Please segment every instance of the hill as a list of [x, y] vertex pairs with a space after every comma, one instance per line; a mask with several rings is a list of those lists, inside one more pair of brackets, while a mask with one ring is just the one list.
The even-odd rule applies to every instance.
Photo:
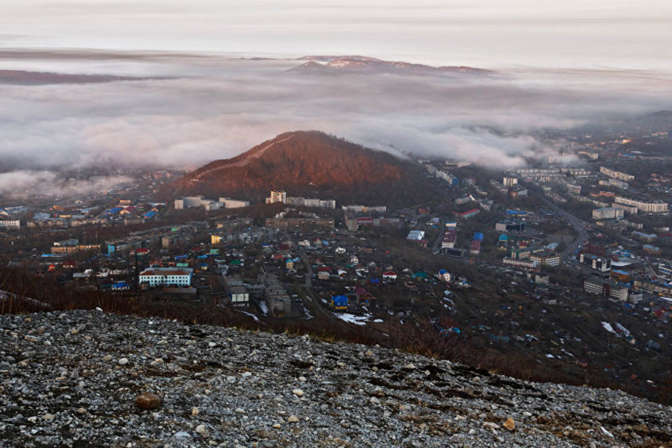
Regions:
[[316, 196], [334, 198], [340, 200], [358, 200], [376, 203], [389, 197], [391, 191], [397, 193], [396, 198], [404, 202], [422, 200], [422, 190], [426, 192], [429, 182], [422, 169], [411, 161], [403, 160], [385, 152], [369, 149], [317, 131], [298, 131], [285, 133], [265, 142], [234, 158], [214, 161], [188, 174], [174, 185], [175, 189], [179, 193], [217, 195], [232, 195], [257, 200], [266, 195], [270, 189], [282, 189], [293, 195]]
[[75, 311], [0, 316], [0, 370], [0, 437], [3, 447], [56, 446], [95, 447], [109, 446], [172, 447], [228, 446], [323, 447], [434, 447], [457, 446], [489, 447], [664, 446], [672, 440], [669, 423], [672, 409], [618, 391], [527, 382], [454, 363], [378, 347], [320, 341], [316, 339], [201, 325], [186, 325], [173, 320], [151, 319], [107, 314], [100, 311]]
[[390, 73], [424, 75], [453, 75], [458, 74], [481, 75], [490, 75], [495, 73], [489, 70], [465, 66], [435, 66], [399, 61], [390, 61], [364, 56], [306, 56], [299, 59], [306, 62], [289, 70], [293, 72], [324, 74], [353, 73]]

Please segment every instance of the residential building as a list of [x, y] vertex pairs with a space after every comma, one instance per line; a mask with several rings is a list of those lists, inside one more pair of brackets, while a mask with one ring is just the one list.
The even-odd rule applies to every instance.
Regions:
[[609, 207], [605, 208], [600, 208], [592, 210], [592, 216], [594, 220], [611, 219], [620, 219], [624, 217], [624, 210], [619, 208]]
[[618, 203], [614, 202], [610, 207], [622, 209], [625, 213], [632, 214], [638, 214], [639, 209], [636, 207]]
[[584, 289], [588, 294], [599, 295], [606, 297], [610, 297], [625, 302], [629, 299], [629, 290], [628, 286], [611, 280], [598, 277], [590, 277], [584, 281]]
[[266, 198], [266, 204], [283, 203], [283, 204], [286, 202], [287, 196], [285, 191], [271, 191], [269, 196], [270, 197]]
[[464, 212], [454, 212], [455, 215], [460, 218], [467, 219], [477, 215], [479, 212], [480, 214], [480, 209], [475, 208], [477, 209], [471, 209]]
[[600, 169], [600, 173], [612, 178], [627, 182], [634, 180], [636, 176], [614, 170], [601, 166]]
[[537, 262], [529, 260], [518, 260], [506, 257], [502, 261], [504, 265], [509, 265], [526, 269], [534, 270], [538, 268], [539, 266]]
[[0, 220], [0, 230], [1, 228], [8, 229], [12, 229], [17, 230], [21, 228], [20, 220]]
[[420, 241], [424, 239], [425, 235], [425, 231], [421, 230], [411, 230], [407, 236], [407, 240], [414, 241]]
[[579, 262], [582, 264], [588, 264], [591, 268], [600, 272], [609, 272], [611, 269], [611, 259], [607, 257], [602, 258], [593, 254], [589, 254], [584, 251], [579, 256]]
[[383, 214], [387, 212], [387, 206], [376, 206], [354, 205], [346, 205], [341, 207], [344, 212], [360, 213], [377, 214]]
[[626, 182], [616, 179], [611, 178], [607, 180], [599, 180], [598, 184], [604, 186], [608, 186], [617, 188], [625, 190], [629, 189], [629, 184]]
[[223, 204], [224, 208], [229, 209], [241, 208], [248, 207], [251, 203], [248, 201], [239, 200], [222, 197], [219, 198], [219, 203]]
[[443, 249], [450, 248], [454, 248], [456, 243], [457, 236], [457, 232], [455, 230], [449, 229], [448, 228], [444, 234], [441, 245], [442, 250]]
[[173, 268], [151, 267], [141, 272], [139, 276], [139, 284], [146, 284], [150, 287], [165, 286], [190, 287], [193, 271], [191, 268]]
[[530, 256], [530, 260], [536, 262], [540, 265], [546, 266], [553, 267], [559, 266], [561, 260], [560, 255], [547, 252], [540, 253], [534, 254]]
[[243, 284], [232, 284], [230, 287], [230, 291], [229, 295], [231, 302], [232, 306], [238, 306], [245, 307], [249, 305], [250, 297], [249, 291], [247, 289]]
[[629, 206], [636, 207], [640, 211], [646, 213], [668, 213], [668, 204], [664, 202], [660, 201], [644, 201], [627, 198], [620, 196], [616, 196], [614, 200], [616, 204], [623, 204]]
[[323, 200], [314, 198], [292, 197], [286, 197], [285, 203], [289, 205], [319, 208], [326, 208], [335, 209], [336, 205], [336, 200]]
[[511, 187], [518, 184], [518, 178], [514, 177], [503, 177], [502, 184], [507, 187]]

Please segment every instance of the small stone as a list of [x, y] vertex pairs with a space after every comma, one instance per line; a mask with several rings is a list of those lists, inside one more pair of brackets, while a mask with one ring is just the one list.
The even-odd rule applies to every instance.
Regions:
[[136, 406], [142, 409], [149, 410], [156, 409], [160, 407], [161, 403], [161, 398], [157, 395], [153, 393], [146, 392], [137, 396], [135, 402]]
[[53, 414], [48, 413], [44, 415], [43, 414], [42, 418], [47, 421], [51, 421], [55, 419], [55, 415]]
[[515, 429], [515, 422], [513, 418], [511, 417], [509, 417], [503, 424], [503, 425], [506, 429], [510, 431], [514, 431]]
[[127, 358], [121, 358], [118, 360], [118, 364], [122, 366], [126, 365], [130, 362], [129, 361]]
[[87, 412], [85, 408], [80, 407], [80, 408], [77, 409], [76, 412], [81, 415], [86, 414]]
[[191, 414], [193, 416], [198, 416], [200, 411], [199, 410], [197, 407], [192, 407]]
[[495, 430], [500, 428], [501, 427], [497, 424], [493, 422], [483, 422], [483, 426], [489, 429]]
[[293, 390], [292, 393], [298, 397], [302, 397], [304, 394], [304, 392], [300, 389], [297, 388]]
[[209, 434], [207, 428], [204, 424], [199, 424], [195, 429], [196, 432], [203, 437], [208, 437]]
[[245, 414], [245, 410], [242, 408], [238, 408], [234, 410], [236, 411], [235, 412], [239, 414]]
[[290, 423], [297, 423], [299, 422], [299, 418], [295, 415], [290, 415], [287, 420], [289, 424]]
[[282, 425], [278, 423], [276, 423], [271, 426], [276, 429], [281, 429]]

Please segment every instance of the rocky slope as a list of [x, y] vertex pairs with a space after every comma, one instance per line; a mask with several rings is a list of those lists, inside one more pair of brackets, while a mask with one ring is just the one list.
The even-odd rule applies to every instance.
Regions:
[[420, 192], [426, 183], [426, 177], [420, 168], [410, 162], [402, 160], [382, 151], [375, 151], [317, 131], [298, 131], [285, 133], [265, 142], [234, 158], [214, 161], [185, 176], [174, 187], [178, 192], [214, 195], [232, 195], [254, 199], [266, 195], [270, 189], [283, 189], [294, 195], [321, 196], [325, 198], [348, 198], [357, 199], [380, 196], [379, 200], [388, 197], [391, 189], [400, 193], [402, 197], [416, 190]]
[[173, 321], [107, 315], [99, 310], [0, 316], [0, 447], [192, 447], [207, 446], [238, 447], [455, 447], [669, 446], [672, 440], [672, 409], [614, 391], [525, 382], [443, 361], [376, 347], [323, 342], [304, 337], [245, 332], [234, 329], [183, 324]]

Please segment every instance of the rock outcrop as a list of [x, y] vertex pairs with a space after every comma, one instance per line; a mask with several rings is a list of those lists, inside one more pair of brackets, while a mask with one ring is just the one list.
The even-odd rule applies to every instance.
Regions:
[[248, 447], [457, 447], [667, 446], [672, 440], [672, 409], [616, 391], [525, 382], [461, 365], [384, 348], [319, 341], [306, 336], [298, 337], [107, 314], [98, 310], [0, 316], [0, 447], [188, 447], [197, 446]]

